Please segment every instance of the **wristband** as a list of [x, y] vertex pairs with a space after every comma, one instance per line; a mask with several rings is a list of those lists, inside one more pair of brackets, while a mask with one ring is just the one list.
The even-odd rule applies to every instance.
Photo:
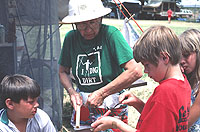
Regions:
[[71, 88], [72, 89], [74, 88], [71, 87], [67, 88], [68, 92]]

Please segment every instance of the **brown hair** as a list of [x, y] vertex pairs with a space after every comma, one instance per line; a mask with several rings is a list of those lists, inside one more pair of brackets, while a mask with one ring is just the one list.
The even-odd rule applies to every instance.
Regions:
[[13, 102], [18, 103], [19, 103], [21, 99], [25, 100], [29, 99], [27, 98], [29, 97], [33, 99], [37, 97], [39, 97], [40, 93], [40, 87], [36, 81], [27, 76], [19, 74], [16, 74], [12, 75], [8, 75], [4, 77], [1, 83], [0, 90], [0, 100], [1, 104], [0, 105], [4, 107], [2, 108], [6, 108], [5, 100], [8, 98], [10, 98]]
[[162, 52], [166, 52], [168, 55], [170, 59], [170, 63], [173, 65], [175, 65], [179, 63], [181, 59], [181, 55], [180, 44], [179, 40], [177, 36], [170, 28], [163, 26], [153, 26], [149, 28], [140, 36], [133, 49], [133, 52], [134, 58], [137, 62], [146, 61], [147, 61], [157, 66], [158, 62], [158, 58], [160, 57], [160, 53]]

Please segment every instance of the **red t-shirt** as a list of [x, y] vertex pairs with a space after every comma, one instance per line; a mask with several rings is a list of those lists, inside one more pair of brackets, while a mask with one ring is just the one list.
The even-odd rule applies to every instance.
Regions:
[[142, 112], [137, 125], [136, 129], [140, 132], [187, 132], [188, 130], [188, 120], [190, 105], [191, 88], [185, 76], [185, 81], [178, 80], [174, 79], [168, 79], [161, 82], [159, 86], [156, 87], [153, 94], [152, 95], [148, 100]]
[[171, 17], [172, 13], [172, 10], [169, 10], [167, 11], [168, 17]]

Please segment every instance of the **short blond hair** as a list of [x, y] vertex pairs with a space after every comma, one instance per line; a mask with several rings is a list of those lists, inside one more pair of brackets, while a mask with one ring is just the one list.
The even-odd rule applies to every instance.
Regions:
[[180, 43], [179, 39], [175, 33], [169, 28], [164, 26], [153, 26], [149, 28], [140, 36], [133, 49], [133, 52], [134, 58], [137, 62], [146, 61], [147, 61], [155, 65], [156, 67], [158, 64], [158, 58], [160, 57], [160, 53], [162, 52], [166, 52], [170, 59], [170, 63], [173, 65], [180, 63], [181, 57]]

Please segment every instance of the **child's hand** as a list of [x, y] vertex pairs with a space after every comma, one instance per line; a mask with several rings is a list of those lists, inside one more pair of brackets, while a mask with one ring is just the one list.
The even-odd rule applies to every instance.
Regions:
[[119, 96], [119, 102], [123, 103], [121, 104], [126, 104], [130, 106], [133, 106], [134, 103], [137, 102], [138, 98], [129, 91], [127, 91], [123, 93]]
[[141, 113], [144, 107], [145, 103], [141, 100], [138, 98], [133, 94], [129, 91], [125, 92], [119, 96], [119, 100], [122, 104], [126, 104], [130, 106], [133, 106], [137, 111]]
[[98, 120], [97, 120], [93, 123], [91, 125], [93, 132], [103, 131], [107, 129], [112, 129], [114, 127], [115, 130], [117, 126], [113, 126], [117, 123], [115, 122], [121, 121], [118, 119], [113, 117], [107, 116], [105, 117], [103, 117]]

